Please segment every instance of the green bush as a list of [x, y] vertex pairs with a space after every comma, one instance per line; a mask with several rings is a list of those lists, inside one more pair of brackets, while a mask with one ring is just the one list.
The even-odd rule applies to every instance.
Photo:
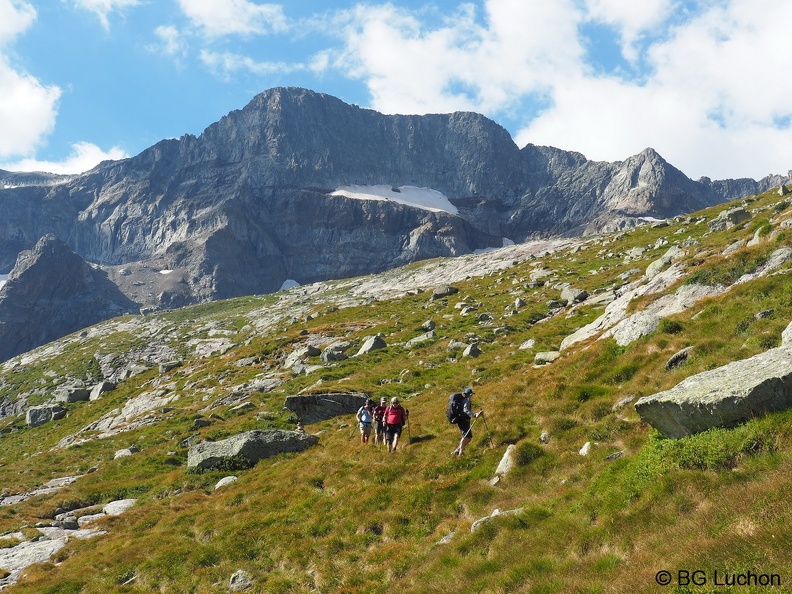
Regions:
[[662, 318], [658, 328], [660, 332], [667, 334], [677, 334], [683, 331], [684, 327], [679, 322]]
[[538, 445], [528, 441], [524, 441], [517, 445], [515, 456], [515, 460], [518, 466], [527, 466], [537, 459], [544, 455], [544, 450]]

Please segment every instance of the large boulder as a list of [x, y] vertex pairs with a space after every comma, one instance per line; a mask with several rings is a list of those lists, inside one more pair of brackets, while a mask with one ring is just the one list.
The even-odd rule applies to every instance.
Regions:
[[744, 360], [736, 361], [719, 368], [689, 377], [669, 390], [639, 399], [634, 406], [642, 419], [668, 437], [679, 438], [715, 427], [732, 427], [750, 419], [792, 407], [792, 346], [785, 345]]
[[366, 400], [369, 396], [367, 394], [350, 392], [351, 393], [329, 393], [288, 396], [285, 400], [284, 407], [295, 413], [304, 425], [310, 424], [345, 415], [354, 415], [360, 407], [364, 405]]
[[37, 427], [54, 420], [62, 419], [66, 414], [67, 410], [60, 404], [46, 405], [29, 408], [26, 413], [26, 424], [31, 427]]
[[187, 467], [192, 468], [209, 469], [220, 465], [227, 460], [241, 457], [254, 464], [260, 460], [283, 453], [298, 452], [318, 443], [318, 437], [294, 431], [274, 430], [261, 431], [253, 430], [217, 442], [203, 441], [189, 448]]

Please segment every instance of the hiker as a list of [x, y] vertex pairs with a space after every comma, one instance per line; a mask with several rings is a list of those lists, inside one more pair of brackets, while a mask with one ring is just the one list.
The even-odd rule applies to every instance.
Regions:
[[449, 404], [449, 420], [453, 423], [457, 424], [461, 437], [458, 447], [451, 454], [457, 456], [462, 455], [466, 446], [472, 441], [473, 435], [471, 428], [471, 418], [477, 418], [483, 414], [483, 410], [477, 413], [472, 412], [472, 402], [471, 398], [474, 393], [472, 389], [468, 386], [461, 395], [457, 393], [452, 395]]
[[374, 428], [374, 434], [375, 436], [374, 443], [378, 446], [384, 443], [385, 439], [385, 426], [384, 417], [387, 407], [387, 398], [381, 397], [379, 405], [373, 408]]
[[357, 412], [356, 417], [359, 424], [361, 436], [361, 443], [364, 444], [368, 443], [372, 428], [373, 416], [373, 400], [370, 399], [366, 399], [364, 406], [360, 407]]
[[388, 448], [388, 452], [392, 452], [396, 450], [399, 438], [402, 432], [402, 429], [409, 416], [409, 411], [401, 406], [397, 397], [393, 397], [390, 404], [386, 409], [384, 417], [385, 423], [385, 437]]

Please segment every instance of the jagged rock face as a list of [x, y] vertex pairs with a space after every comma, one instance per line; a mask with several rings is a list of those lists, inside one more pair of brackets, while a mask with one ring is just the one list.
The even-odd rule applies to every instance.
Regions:
[[0, 291], [0, 359], [4, 359], [94, 323], [135, 310], [135, 305], [112, 284], [101, 271], [93, 269], [64, 243], [49, 234], [41, 239], [31, 251], [22, 252], [4, 287]]
[[[619, 163], [590, 162], [577, 153], [529, 145], [520, 151], [504, 128], [476, 113], [416, 116], [385, 115], [302, 89], [276, 88], [257, 95], [245, 108], [229, 114], [199, 135], [161, 141], [133, 158], [103, 164], [80, 176], [0, 173], [0, 273], [11, 269], [20, 251], [31, 249], [43, 235], [54, 234], [85, 260], [101, 266], [109, 279], [136, 307], [171, 308], [208, 300], [277, 290], [287, 278], [303, 283], [375, 273], [420, 259], [466, 254], [481, 248], [502, 246], [504, 237], [519, 242], [539, 236], [584, 234], [628, 225], [642, 214], [663, 217], [690, 211], [763, 188], [751, 179], [733, 182], [691, 181], [650, 149]], [[447, 213], [388, 201], [363, 200], [330, 195], [341, 186], [425, 187], [443, 194], [452, 206]], [[783, 179], [777, 176], [765, 184], [773, 188]]]

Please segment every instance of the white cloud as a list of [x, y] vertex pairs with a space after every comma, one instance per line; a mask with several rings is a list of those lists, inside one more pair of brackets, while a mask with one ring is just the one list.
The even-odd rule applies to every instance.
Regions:
[[33, 23], [36, 18], [37, 14], [34, 8], [29, 3], [10, 0], [0, 0], [0, 47], [11, 41], [18, 35], [26, 30]]
[[126, 8], [137, 6], [140, 4], [140, 0], [74, 0], [74, 5], [79, 8], [92, 12], [97, 15], [102, 25], [106, 30], [109, 29], [109, 22], [108, 17], [111, 12], [122, 11]]
[[[0, 131], [0, 157], [32, 153], [46, 135], [53, 129], [57, 112], [57, 103], [61, 93], [58, 87], [44, 85], [34, 77], [15, 68], [5, 55], [0, 55]], [[29, 3], [0, 0], [0, 47], [4, 47], [29, 28], [36, 19], [36, 12]]]
[[148, 48], [156, 53], [162, 53], [174, 57], [180, 57], [185, 55], [187, 51], [187, 44], [181, 32], [176, 27], [170, 26], [160, 26], [156, 28], [154, 33], [159, 42]]
[[[651, 146], [688, 175], [718, 178], [748, 176], [758, 178], [773, 172], [784, 173], [792, 166], [792, 102], [792, 54], [788, 47], [788, 26], [792, 21], [792, 4], [786, 0], [724, 0], [689, 3], [676, 0], [557, 0], [483, 0], [480, 13], [474, 4], [463, 4], [432, 27], [423, 13], [386, 5], [360, 5], [338, 14], [333, 24], [341, 37], [342, 48], [315, 53], [313, 66], [319, 73], [332, 68], [363, 82], [371, 95], [371, 107], [387, 113], [421, 113], [475, 110], [494, 118], [526, 122], [515, 138], [520, 146], [528, 142], [581, 151], [591, 159], [617, 161]], [[615, 76], [593, 72], [583, 36], [587, 22], [605, 24], [611, 29], [624, 57], [641, 72]]]
[[670, 16], [674, 7], [672, 0], [642, 0], [638, 3], [634, 0], [586, 0], [587, 18], [599, 22], [612, 26], [620, 34], [622, 52], [625, 58], [632, 61], [638, 58], [638, 50], [634, 46], [644, 33], [654, 30]]
[[287, 30], [287, 21], [281, 5], [273, 4], [259, 4], [246, 0], [179, 0], [179, 5], [186, 16], [208, 37], [220, 37], [230, 35], [260, 35]]
[[511, 107], [525, 94], [544, 92], [557, 71], [577, 70], [582, 49], [575, 36], [578, 15], [571, 0], [558, 0], [553, 2], [516, 0], [489, 0], [485, 5], [485, 25], [479, 24], [473, 5], [463, 5], [439, 27], [431, 29], [423, 25], [412, 13], [389, 4], [382, 6], [359, 6], [340, 15], [336, 22], [342, 28], [344, 49], [336, 54], [331, 64], [353, 78], [364, 79], [372, 96], [373, 108], [390, 113], [399, 112], [419, 113], [472, 109], [490, 112]]
[[61, 162], [41, 161], [32, 158], [24, 159], [13, 163], [3, 164], [0, 168], [17, 172], [30, 172], [34, 171], [61, 174], [76, 174], [90, 170], [104, 160], [118, 160], [128, 156], [120, 147], [113, 147], [108, 151], [104, 151], [94, 144], [83, 142], [72, 144], [72, 153], [68, 158]]
[[200, 53], [200, 59], [210, 70], [221, 77], [229, 79], [238, 72], [249, 72], [254, 74], [263, 75], [278, 73], [287, 73], [305, 69], [305, 66], [298, 64], [290, 64], [282, 62], [262, 62], [256, 61], [249, 57], [229, 52], [214, 52], [203, 49]]
[[783, 74], [792, 71], [792, 53], [786, 49], [786, 24], [792, 21], [792, 5], [782, 0], [734, 0], [716, 5], [671, 30], [667, 40], [652, 45], [647, 56], [653, 70], [645, 83], [592, 76], [570, 78], [553, 88], [553, 105], [517, 135], [518, 143], [533, 142], [578, 150], [596, 160], [620, 160], [650, 145], [691, 177], [707, 176], [715, 178], [742, 177], [759, 178], [771, 173], [786, 173], [792, 166], [792, 137], [789, 120], [792, 115], [792, 80]]

